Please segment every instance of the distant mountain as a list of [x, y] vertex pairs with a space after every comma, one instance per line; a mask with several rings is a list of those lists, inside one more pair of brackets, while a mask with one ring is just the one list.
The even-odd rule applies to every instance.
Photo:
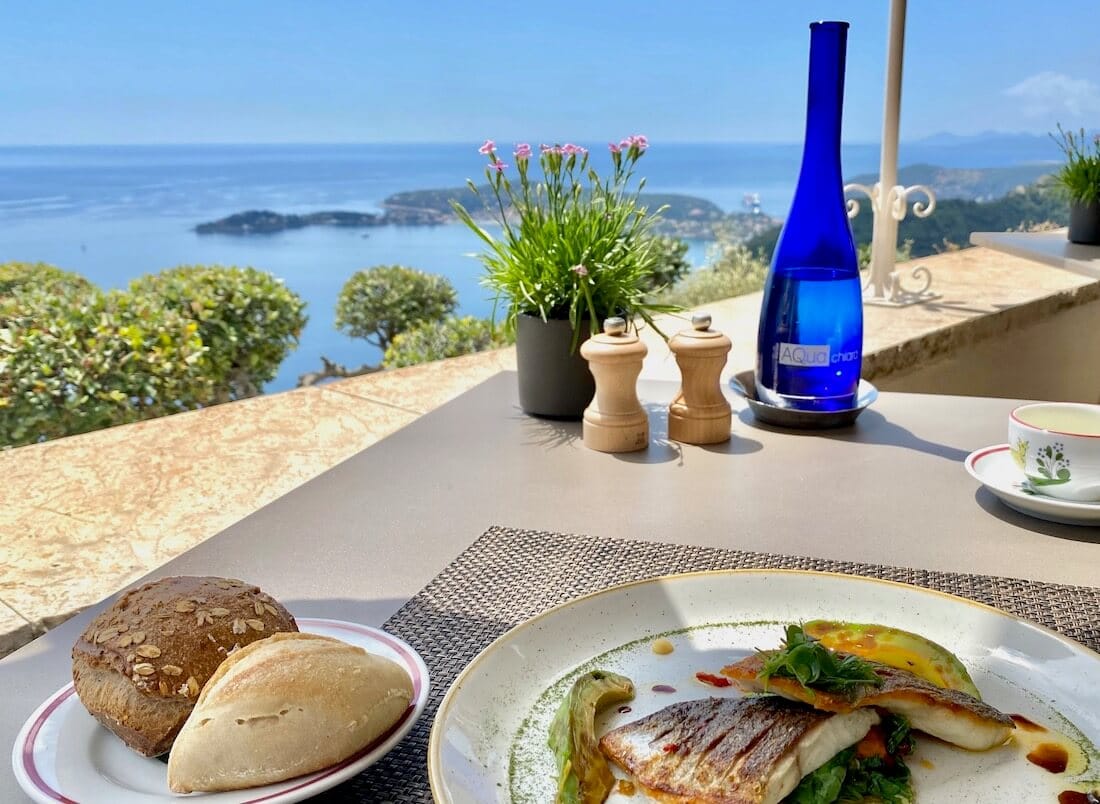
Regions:
[[[1046, 163], [1029, 163], [1007, 167], [985, 168], [949, 168], [928, 164], [916, 164], [901, 168], [898, 173], [898, 182], [906, 186], [917, 184], [929, 186], [935, 193], [938, 199], [962, 199], [979, 201], [997, 199], [1017, 189], [1034, 183], [1055, 171], [1057, 165]], [[862, 174], [847, 181], [871, 186], [877, 179], [875, 174]]]

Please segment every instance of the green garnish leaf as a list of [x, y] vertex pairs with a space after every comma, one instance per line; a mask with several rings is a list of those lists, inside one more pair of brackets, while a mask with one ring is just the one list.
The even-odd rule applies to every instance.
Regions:
[[862, 802], [868, 798], [888, 804], [908, 804], [913, 801], [913, 791], [910, 779], [910, 771], [902, 761], [898, 760], [891, 765], [878, 757], [868, 757], [857, 760], [849, 767], [838, 802]]
[[855, 752], [853, 748], [841, 752], [824, 765], [802, 779], [798, 786], [783, 800], [783, 804], [831, 804], [839, 800], [848, 770], [849, 764]]
[[794, 678], [805, 688], [837, 693], [851, 694], [861, 685], [881, 686], [883, 681], [876, 673], [872, 664], [855, 656], [841, 656], [822, 645], [819, 641], [807, 635], [800, 625], [792, 624], [787, 626], [783, 648], [777, 651], [758, 651], [764, 659], [763, 667], [757, 678], [766, 684], [772, 676]]
[[883, 717], [881, 726], [886, 735], [886, 743], [887, 753], [892, 756], [899, 755], [903, 756], [912, 752], [913, 744], [910, 733], [911, 729], [909, 721], [902, 715], [888, 715]]
[[886, 716], [876, 728], [881, 730], [885, 737], [887, 756], [860, 756], [857, 746], [844, 750], [824, 765], [802, 779], [798, 786], [783, 800], [783, 804], [846, 804], [871, 800], [885, 804], [911, 804], [914, 798], [910, 772], [902, 757], [912, 750], [908, 720], [899, 716]]

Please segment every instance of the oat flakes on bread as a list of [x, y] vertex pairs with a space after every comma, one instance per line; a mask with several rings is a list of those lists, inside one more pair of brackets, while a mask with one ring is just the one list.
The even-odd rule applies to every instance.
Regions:
[[299, 633], [279, 634], [247, 646], [224, 662], [203, 690], [193, 712], [175, 742], [168, 762], [168, 785], [176, 793], [225, 791], [274, 783], [332, 766], [369, 746], [401, 719], [413, 697], [413, 682], [401, 665], [330, 637]]
[[167, 752], [192, 709], [204, 685], [230, 652], [276, 633], [298, 630], [293, 617], [275, 600], [255, 586], [237, 580], [215, 577], [178, 576], [159, 579], [124, 593], [115, 604], [95, 618], [73, 646], [73, 678], [78, 697], [92, 715], [138, 753], [152, 757]]

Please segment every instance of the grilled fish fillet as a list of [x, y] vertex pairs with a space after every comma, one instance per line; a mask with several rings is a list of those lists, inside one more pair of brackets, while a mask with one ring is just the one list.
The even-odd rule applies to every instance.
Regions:
[[776, 804], [792, 791], [804, 777], [865, 736], [880, 716], [869, 708], [836, 715], [820, 712], [774, 696], [751, 698], [711, 698], [678, 703], [606, 733], [599, 744], [605, 754], [634, 777], [636, 782], [670, 804]]
[[905, 670], [872, 663], [883, 684], [878, 687], [866, 685], [856, 688], [853, 696], [806, 689], [793, 678], [773, 676], [763, 683], [757, 677], [763, 666], [763, 657], [755, 655], [723, 668], [722, 674], [732, 679], [744, 691], [755, 692], [765, 691], [808, 704], [823, 711], [843, 713], [866, 707], [878, 707], [907, 718], [913, 728], [966, 749], [978, 751], [987, 750], [1005, 742], [1016, 725], [1010, 717], [964, 692], [941, 688]]

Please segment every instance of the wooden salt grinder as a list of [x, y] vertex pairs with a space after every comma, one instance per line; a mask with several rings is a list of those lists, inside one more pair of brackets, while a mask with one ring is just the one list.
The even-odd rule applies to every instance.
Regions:
[[613, 453], [637, 451], [647, 448], [649, 437], [648, 417], [638, 401], [636, 386], [647, 348], [636, 335], [628, 332], [626, 320], [617, 316], [604, 321], [604, 332], [585, 341], [581, 347], [581, 354], [587, 360], [595, 381], [596, 389], [594, 399], [583, 414], [583, 441], [586, 446], [597, 451]]
[[675, 354], [682, 376], [681, 391], [670, 405], [668, 418], [669, 438], [682, 443], [695, 444], [709, 444], [725, 442], [731, 438], [731, 407], [721, 391], [720, 376], [731, 347], [731, 340], [722, 333], [710, 329], [711, 319], [710, 314], [693, 314], [692, 329], [681, 331], [670, 340], [669, 347]]

